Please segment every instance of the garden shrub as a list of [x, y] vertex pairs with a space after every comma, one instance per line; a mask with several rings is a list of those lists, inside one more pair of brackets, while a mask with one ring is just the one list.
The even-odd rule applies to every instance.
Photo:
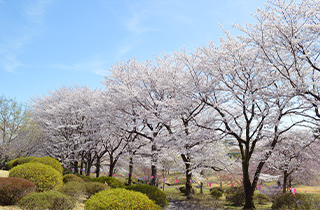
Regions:
[[[186, 187], [184, 186], [180, 187], [179, 188], [180, 192], [184, 194], [185, 196], [187, 194]], [[196, 194], [197, 190], [196, 189], [192, 187], [192, 190], [193, 194]]]
[[36, 187], [35, 184], [28, 180], [19, 178], [12, 177], [4, 178], [0, 177], [0, 205], [13, 205], [17, 203], [20, 199], [29, 193], [34, 192], [36, 191]]
[[72, 181], [65, 184], [57, 190], [60, 192], [68, 196], [72, 201], [74, 203], [79, 200], [80, 196], [82, 196], [83, 195], [85, 190], [84, 183], [83, 181], [83, 183], [76, 181]]
[[73, 174], [81, 178], [83, 181], [88, 182], [94, 181], [95, 178], [93, 178], [89, 176], [85, 176], [78, 173], [75, 173]]
[[37, 157], [21, 157], [14, 159], [8, 162], [5, 167], [6, 170], [9, 170], [18, 165], [24, 164], [32, 161], [35, 159], [37, 159]]
[[125, 187], [124, 183], [119, 180], [119, 179], [113, 177], [109, 177], [103, 176], [102, 177], [98, 177], [93, 179], [94, 182], [98, 182], [105, 183], [105, 182], [112, 188], [125, 188]]
[[245, 200], [245, 195], [244, 188], [242, 187], [236, 187], [232, 188], [229, 188], [229, 189], [225, 191], [226, 197], [226, 201], [230, 203], [235, 206], [240, 206], [244, 204]]
[[157, 205], [145, 195], [139, 192], [132, 191], [124, 189], [118, 188], [116, 189], [111, 189], [102, 191], [92, 196], [86, 201], [85, 206], [85, 210], [96, 210], [117, 209], [134, 209], [145, 210], [162, 209]]
[[51, 166], [52, 167], [56, 170], [62, 175], [63, 173], [63, 167], [62, 167], [60, 162], [54, 158], [50, 157], [40, 157], [42, 158], [37, 158], [33, 160], [32, 161], [32, 162], [36, 162]]
[[83, 182], [85, 181], [81, 178], [73, 174], [67, 174], [63, 176], [63, 183], [73, 182], [77, 181], [75, 182]]
[[156, 187], [149, 185], [145, 184], [141, 184], [139, 185], [135, 185], [127, 186], [126, 189], [140, 192], [144, 194], [145, 194], [158, 205], [162, 207], [168, 205], [168, 201], [166, 196], [163, 191], [162, 191]]
[[53, 210], [67, 210], [72, 209], [73, 205], [71, 200], [65, 195], [57, 191], [46, 191], [48, 192], [32, 193], [31, 193], [21, 199], [19, 203], [19, 207], [26, 210], [42, 210], [46, 209]]
[[87, 199], [91, 197], [93, 195], [99, 192], [107, 189], [107, 186], [105, 184], [98, 182], [85, 182], [84, 184], [85, 190], [85, 194], [87, 198]]
[[73, 171], [72, 170], [67, 168], [63, 168], [63, 175], [69, 174], [73, 174]]
[[23, 178], [29, 180], [35, 184], [37, 188], [37, 192], [47, 191], [50, 190], [58, 188], [63, 185], [62, 184], [62, 176], [58, 171], [54, 169], [50, 166], [42, 164], [42, 163], [41, 163], [32, 162], [21, 165], [19, 165], [13, 168], [9, 171], [9, 176], [12, 177]]
[[300, 193], [296, 193], [294, 196], [292, 192], [287, 192], [287, 193], [277, 196], [272, 206], [272, 209], [311, 209], [310, 203], [308, 202], [309, 198], [308, 200], [309, 197], [305, 195]]
[[216, 198], [214, 199], [220, 199], [218, 198], [222, 197], [223, 193], [224, 192], [222, 188], [212, 188], [211, 190], [210, 188], [210, 193], [212, 197]]
[[267, 195], [260, 193], [256, 193], [258, 194], [254, 194], [254, 200], [257, 201], [258, 204], [260, 204], [264, 205], [268, 203], [269, 202], [271, 202], [271, 198]]

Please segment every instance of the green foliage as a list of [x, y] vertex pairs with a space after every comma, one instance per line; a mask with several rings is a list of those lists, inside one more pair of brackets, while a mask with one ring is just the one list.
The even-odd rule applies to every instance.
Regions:
[[14, 159], [8, 162], [5, 167], [6, 170], [9, 170], [18, 165], [21, 165], [32, 161], [38, 158], [36, 157], [21, 157]]
[[222, 188], [212, 188], [211, 190], [210, 188], [210, 193], [212, 197], [216, 198], [214, 199], [220, 199], [218, 198], [222, 197], [223, 193], [224, 192]]
[[69, 174], [73, 174], [73, 171], [72, 170], [67, 168], [63, 168], [63, 175]]
[[48, 192], [32, 193], [31, 193], [24, 197], [20, 200], [19, 205], [22, 209], [29, 210], [42, 210], [46, 209], [53, 210], [63, 210], [72, 209], [73, 205], [71, 200], [65, 195], [57, 191], [46, 191]]
[[226, 201], [230, 203], [235, 206], [240, 206], [244, 204], [245, 200], [245, 195], [244, 188], [242, 187], [234, 187], [234, 190], [233, 188], [229, 188], [229, 189], [225, 191], [226, 195]]
[[268, 203], [269, 202], [271, 202], [271, 198], [270, 197], [266, 195], [261, 193], [256, 193], [258, 194], [254, 194], [254, 200], [257, 201], [258, 204], [260, 204], [264, 205]]
[[96, 210], [117, 209], [128, 209], [151, 210], [162, 209], [157, 205], [145, 195], [139, 192], [131, 191], [124, 189], [119, 188], [117, 189], [111, 189], [102, 191], [92, 196], [86, 201], [85, 206], [85, 210]]
[[[313, 204], [309, 201], [313, 201], [313, 199], [311, 195], [309, 196], [300, 193], [296, 193], [294, 196], [292, 192], [287, 192], [287, 193], [277, 196], [272, 206], [272, 209], [312, 209], [310, 205], [316, 205], [317, 202], [319, 206], [319, 197], [315, 200], [317, 200], [315, 204]], [[313, 209], [317, 209], [318, 208], [313, 208]]]
[[107, 186], [105, 184], [98, 182], [85, 182], [84, 184], [85, 190], [85, 194], [87, 198], [87, 199], [91, 197], [93, 195], [99, 192], [107, 189]]
[[112, 177], [100, 176], [102, 177], [94, 178], [93, 180], [94, 182], [98, 182], [105, 183], [105, 182], [112, 188], [125, 188], [125, 187], [124, 183], [117, 179], [117, 178]]
[[87, 176], [86, 176], [76, 173], [73, 174], [81, 178], [83, 181], [88, 182], [94, 181], [95, 178], [94, 178]]
[[139, 185], [135, 185], [127, 186], [126, 189], [140, 192], [144, 194], [145, 194], [158, 205], [162, 207], [168, 205], [168, 201], [164, 192], [160, 190], [156, 187], [149, 185], [145, 184], [141, 184]]
[[54, 169], [50, 166], [42, 164], [42, 163], [41, 163], [32, 162], [17, 166], [13, 168], [9, 171], [9, 176], [12, 177], [23, 178], [29, 180], [35, 184], [38, 192], [46, 191], [58, 188], [63, 185], [62, 184], [62, 176], [58, 171]]
[[60, 187], [58, 191], [68, 196], [72, 201], [74, 204], [78, 199], [79, 201], [80, 196], [84, 194], [85, 189], [84, 184], [84, 183], [82, 180], [83, 183], [76, 181], [71, 181], [65, 184], [61, 187]]
[[[185, 196], [187, 194], [186, 187], [184, 186], [180, 187], [179, 188], [180, 192], [184, 194]], [[192, 187], [192, 190], [193, 194], [196, 194], [197, 190], [196, 189]]]
[[36, 162], [51, 166], [52, 167], [57, 170], [60, 174], [63, 174], [63, 167], [62, 167], [60, 162], [54, 158], [50, 157], [40, 157], [42, 158], [37, 158], [32, 161], [32, 162]]
[[20, 199], [29, 193], [34, 192], [35, 192], [36, 188], [35, 184], [28, 180], [19, 178], [12, 177], [4, 178], [0, 177], [0, 205], [13, 205], [17, 203]]
[[83, 182], [85, 181], [81, 178], [73, 174], [67, 174], [63, 176], [63, 183], [73, 182], [77, 181], [75, 182]]

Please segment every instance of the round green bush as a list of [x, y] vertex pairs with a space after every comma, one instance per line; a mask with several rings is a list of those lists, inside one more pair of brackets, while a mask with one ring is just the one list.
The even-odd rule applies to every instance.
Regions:
[[63, 176], [63, 183], [73, 182], [77, 181], [75, 182], [83, 182], [85, 181], [81, 178], [73, 174], [67, 174]]
[[21, 157], [14, 159], [8, 162], [5, 167], [6, 170], [9, 170], [18, 165], [24, 164], [32, 161], [35, 159], [37, 159], [37, 157]]
[[85, 190], [85, 194], [87, 198], [87, 199], [91, 197], [93, 195], [99, 192], [107, 189], [107, 186], [105, 184], [98, 182], [85, 182], [84, 184]]
[[95, 178], [93, 178], [89, 176], [82, 175], [78, 173], [73, 174], [81, 178], [83, 181], [88, 182], [94, 181]]
[[73, 174], [73, 171], [72, 170], [67, 168], [63, 168], [63, 175], [69, 174]]
[[271, 208], [274, 209], [311, 209], [310, 202], [309, 204], [308, 199], [309, 197], [305, 195], [300, 193], [296, 193], [294, 196], [292, 192], [287, 192], [287, 193], [277, 196]]
[[269, 202], [271, 202], [271, 198], [270, 197], [266, 195], [261, 193], [256, 193], [258, 194], [254, 194], [254, 200], [258, 202], [258, 204], [260, 204], [264, 205], [268, 203]]
[[42, 164], [42, 163], [41, 163], [32, 162], [17, 166], [13, 168], [9, 171], [9, 176], [12, 177], [23, 178], [29, 180], [35, 184], [37, 188], [37, 192], [47, 191], [50, 190], [59, 188], [63, 184], [62, 180], [62, 176], [58, 171], [54, 169], [50, 166]]
[[52, 167], [58, 171], [62, 176], [63, 172], [63, 168], [60, 162], [54, 158], [50, 157], [40, 157], [42, 158], [37, 158], [33, 160], [32, 161], [32, 162], [36, 162], [51, 166]]
[[19, 203], [19, 207], [26, 210], [42, 210], [46, 209], [53, 210], [63, 210], [72, 209], [73, 205], [71, 200], [65, 195], [57, 191], [46, 191], [48, 192], [32, 193], [31, 193], [21, 199]]
[[60, 192], [68, 196], [73, 202], [74, 203], [79, 200], [80, 196], [82, 196], [83, 195], [85, 190], [84, 183], [84, 182], [82, 183], [77, 181], [73, 181], [65, 184], [57, 190]]
[[125, 209], [154, 210], [162, 208], [157, 205], [145, 195], [139, 192], [131, 191], [124, 189], [118, 188], [116, 189], [111, 189], [102, 191], [92, 196], [86, 201], [85, 206], [85, 210], [92, 210], [121, 209], [125, 210]]
[[28, 180], [19, 178], [11, 177], [4, 178], [0, 177], [0, 205], [13, 205], [17, 203], [21, 198], [30, 193], [36, 191], [36, 187], [35, 184]]
[[[185, 196], [187, 194], [186, 187], [184, 186], [180, 187], [179, 188], [180, 192], [184, 194]], [[197, 190], [193, 187], [192, 188], [192, 193], [195, 194], [196, 194]]]
[[222, 197], [223, 193], [223, 189], [219, 188], [214, 188], [210, 189], [210, 192], [211, 196], [215, 198], [216, 199], [220, 199], [218, 198]]
[[141, 184], [139, 185], [135, 185], [127, 186], [126, 189], [140, 192], [144, 194], [145, 194], [158, 205], [162, 207], [168, 205], [168, 201], [166, 196], [163, 191], [162, 191], [156, 187], [149, 185], [145, 184]]
[[105, 182], [112, 188], [125, 188], [125, 187], [124, 183], [117, 179], [113, 177], [109, 177], [103, 176], [102, 177], [94, 178], [93, 181], [96, 182], [105, 183]]
[[240, 206], [244, 204], [245, 202], [245, 195], [244, 188], [242, 187], [236, 187], [232, 188], [229, 188], [229, 189], [225, 191], [226, 197], [226, 201], [230, 203], [235, 206]]

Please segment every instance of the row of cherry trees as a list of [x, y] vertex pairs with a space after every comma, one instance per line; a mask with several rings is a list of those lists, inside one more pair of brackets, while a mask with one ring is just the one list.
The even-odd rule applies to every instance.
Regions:
[[[110, 74], [103, 79], [105, 91], [91, 90], [85, 87], [61, 88], [47, 96], [35, 98], [32, 104], [36, 118], [44, 131], [48, 133], [46, 141], [48, 153], [65, 161], [76, 163], [80, 161], [85, 162], [89, 168], [95, 158], [97, 169], [103, 156], [108, 155], [111, 175], [118, 159], [124, 152], [128, 152], [131, 168], [134, 155], [145, 155], [151, 158], [151, 185], [156, 183], [158, 162], [163, 151], [172, 150], [182, 158], [185, 168], [188, 197], [192, 196], [191, 183], [191, 174], [204, 169], [223, 170], [234, 165], [233, 160], [227, 156], [226, 142], [231, 140], [235, 142], [240, 152], [243, 184], [246, 195], [245, 209], [254, 209], [253, 197], [260, 175], [267, 164], [270, 169], [283, 170], [285, 176], [292, 173], [287, 158], [304, 153], [317, 141], [316, 135], [310, 135], [306, 138], [291, 132], [295, 127], [301, 127], [297, 132], [308, 132], [301, 129], [314, 129], [319, 120], [319, 104], [320, 100], [319, 83], [320, 68], [317, 61], [319, 56], [319, 19], [320, 3], [315, 0], [304, 0], [299, 3], [278, 0], [269, 2], [263, 10], [259, 10], [253, 15], [258, 21], [254, 24], [247, 24], [243, 27], [237, 26], [245, 35], [240, 37], [233, 37], [227, 32], [218, 47], [211, 43], [188, 53], [184, 50], [160, 56], [151, 61], [140, 62], [135, 59], [117, 63], [110, 70]], [[295, 168], [308, 160], [307, 154], [302, 161], [293, 163]]]

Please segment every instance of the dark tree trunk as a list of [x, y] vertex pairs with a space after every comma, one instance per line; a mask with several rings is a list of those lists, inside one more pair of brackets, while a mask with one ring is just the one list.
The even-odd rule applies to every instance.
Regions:
[[101, 161], [101, 157], [97, 157], [96, 164], [96, 177], [99, 177], [100, 173]]
[[128, 185], [132, 185], [132, 179], [133, 165], [133, 158], [132, 155], [129, 159], [129, 174], [128, 181]]
[[287, 188], [287, 184], [288, 172], [287, 170], [284, 170], [283, 185], [283, 193], [286, 193]]
[[115, 165], [116, 162], [113, 161], [113, 158], [110, 158], [109, 173], [109, 177], [112, 177], [114, 173]]
[[90, 176], [90, 172], [92, 164], [92, 157], [91, 152], [88, 156], [87, 160], [86, 169], [86, 176]]
[[74, 164], [74, 173], [78, 173], [78, 161], [75, 161]]
[[151, 177], [152, 175], [153, 179], [151, 179], [150, 185], [155, 186], [156, 186], [157, 180], [157, 165], [156, 167], [158, 158], [157, 151], [157, 147], [155, 143], [153, 143], [152, 146], [151, 151], [152, 149], [151, 162]]
[[203, 182], [201, 180], [200, 187], [200, 193], [203, 194]]
[[255, 188], [254, 187], [256, 186], [252, 185], [251, 184], [249, 174], [249, 161], [247, 158], [247, 156], [244, 157], [242, 161], [243, 177], [243, 183], [245, 194], [245, 204], [243, 208], [244, 209], [255, 209], [255, 206], [253, 200], [253, 196]]
[[84, 163], [82, 159], [80, 166], [80, 173], [82, 176], [83, 172], [83, 167]]
[[193, 196], [192, 186], [191, 182], [192, 176], [190, 160], [190, 157], [186, 157], [186, 155], [182, 154], [181, 155], [181, 156], [185, 164], [186, 168], [186, 193], [187, 199], [191, 199]]

